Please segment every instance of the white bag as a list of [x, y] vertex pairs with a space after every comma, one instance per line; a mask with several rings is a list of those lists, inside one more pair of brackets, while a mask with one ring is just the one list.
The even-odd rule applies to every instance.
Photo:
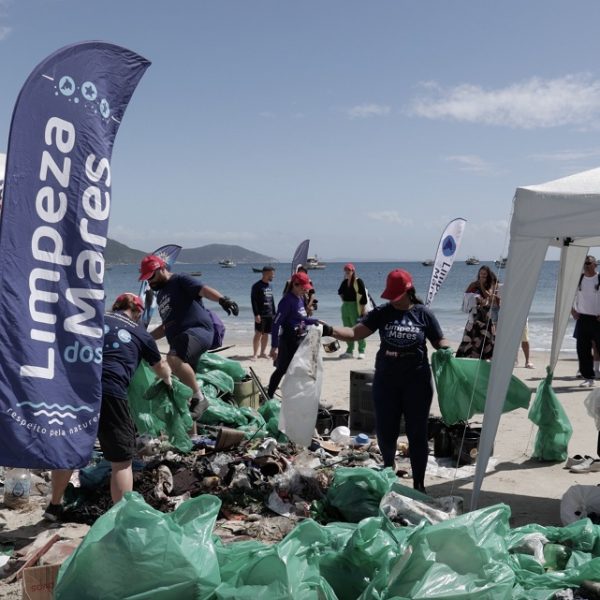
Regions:
[[318, 409], [322, 384], [322, 369], [321, 342], [322, 328], [311, 326], [296, 352], [288, 368], [281, 386], [282, 400], [279, 422], [279, 430], [286, 434], [289, 439], [296, 444], [308, 447], [311, 443], [317, 418]]
[[600, 487], [593, 485], [573, 485], [562, 496], [560, 507], [560, 513], [561, 521], [565, 526], [578, 520], [585, 518], [591, 513], [600, 514]]
[[584, 404], [587, 410], [589, 416], [593, 418], [595, 422], [596, 429], [600, 431], [600, 389], [595, 389], [589, 393], [584, 401]]

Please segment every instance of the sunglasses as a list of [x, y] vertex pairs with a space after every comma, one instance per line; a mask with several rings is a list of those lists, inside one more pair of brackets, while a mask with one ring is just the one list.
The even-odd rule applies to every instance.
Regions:
[[591, 265], [595, 265], [596, 263], [592, 261], [586, 261], [585, 260], [584, 265], [589, 266]]

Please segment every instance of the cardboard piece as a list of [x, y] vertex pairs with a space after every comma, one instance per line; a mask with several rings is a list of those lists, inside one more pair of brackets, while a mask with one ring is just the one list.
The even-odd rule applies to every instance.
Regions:
[[23, 600], [52, 600], [54, 587], [60, 567], [59, 563], [54, 565], [50, 565], [26, 568], [23, 572], [22, 580]]

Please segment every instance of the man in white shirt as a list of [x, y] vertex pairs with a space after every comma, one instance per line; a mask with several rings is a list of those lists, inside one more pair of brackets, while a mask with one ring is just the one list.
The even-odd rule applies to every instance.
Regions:
[[596, 270], [596, 260], [594, 256], [588, 255], [585, 259], [583, 272], [580, 278], [571, 314], [577, 322], [574, 334], [577, 340], [577, 352], [580, 372], [584, 380], [579, 387], [593, 387], [595, 376], [592, 352], [592, 342], [596, 343], [596, 347], [600, 348], [600, 277]]

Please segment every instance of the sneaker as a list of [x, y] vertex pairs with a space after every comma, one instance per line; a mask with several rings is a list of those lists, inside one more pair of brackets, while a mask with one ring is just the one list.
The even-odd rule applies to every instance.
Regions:
[[588, 457], [581, 464], [572, 466], [570, 469], [570, 472], [575, 473], [579, 473], [596, 472], [600, 471], [600, 460]]
[[533, 369], [534, 367], [533, 363], [529, 362], [528, 361], [525, 365], [525, 368], [529, 369]]
[[357, 358], [359, 359], [357, 360], [362, 360], [366, 358], [365, 353], [359, 353]]
[[569, 469], [574, 466], [582, 464], [585, 461], [591, 461], [594, 459], [590, 456], [587, 455], [583, 456], [578, 454], [571, 457], [566, 460], [565, 468]]
[[353, 358], [353, 354], [349, 352], [345, 352], [338, 357], [341, 359]]
[[594, 387], [594, 380], [592, 379], [586, 379], [578, 385], [581, 388], [589, 388]]
[[48, 521], [55, 522], [59, 521], [62, 515], [63, 509], [62, 504], [54, 504], [50, 503], [46, 508], [43, 514], [43, 518]]
[[209, 403], [207, 399], [203, 397], [202, 398], [192, 397], [190, 404], [190, 414], [194, 421], [198, 421], [209, 406]]

